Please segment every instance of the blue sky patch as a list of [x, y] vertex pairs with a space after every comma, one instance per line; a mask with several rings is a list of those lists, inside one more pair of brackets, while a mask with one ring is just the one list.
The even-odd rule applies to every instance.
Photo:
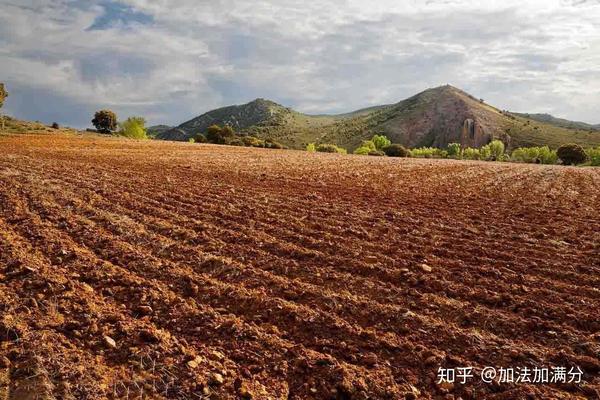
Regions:
[[117, 25], [126, 26], [133, 23], [142, 24], [149, 24], [153, 22], [153, 16], [136, 11], [130, 7], [117, 2], [104, 2], [99, 5], [104, 9], [103, 14], [95, 19], [92, 25], [86, 30], [98, 30], [109, 29]]

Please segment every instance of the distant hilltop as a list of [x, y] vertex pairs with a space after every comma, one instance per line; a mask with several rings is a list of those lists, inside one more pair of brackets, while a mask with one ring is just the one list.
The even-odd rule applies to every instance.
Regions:
[[371, 107], [344, 114], [334, 115], [307, 115], [269, 100], [259, 98], [246, 104], [229, 106], [210, 111], [172, 128], [161, 126], [150, 129], [158, 139], [185, 141], [206, 130], [210, 125], [231, 126], [236, 132], [274, 140], [293, 148], [304, 148], [307, 143], [332, 143], [350, 150], [358, 147], [360, 143], [376, 134], [385, 134], [392, 142], [411, 147], [445, 147], [450, 143], [457, 142], [465, 146], [479, 147], [495, 139], [500, 139], [510, 147], [547, 145], [555, 148], [568, 141], [587, 146], [600, 145], [600, 126], [581, 123], [555, 118], [546, 114], [518, 114], [498, 109], [453, 86], [446, 85], [427, 90], [394, 104]]

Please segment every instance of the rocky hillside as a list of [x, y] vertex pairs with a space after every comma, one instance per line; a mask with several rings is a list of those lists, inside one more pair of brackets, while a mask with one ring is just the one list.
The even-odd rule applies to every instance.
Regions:
[[244, 105], [231, 106], [213, 110], [158, 135], [159, 139], [174, 140], [186, 140], [198, 133], [202, 133], [212, 124], [231, 125], [237, 132], [275, 140], [293, 148], [303, 148], [308, 143], [333, 143], [350, 150], [359, 146], [360, 142], [376, 134], [386, 134], [393, 142], [412, 147], [428, 146], [443, 147], [454, 141], [467, 146], [480, 147], [496, 137], [502, 140], [510, 147], [537, 145], [548, 145], [555, 148], [566, 142], [576, 142], [585, 146], [600, 145], [600, 132], [572, 128], [499, 110], [457, 88], [447, 85], [427, 90], [395, 104], [371, 107], [345, 114], [335, 115], [306, 115], [264, 99], [258, 99]]
[[512, 113], [526, 119], [536, 120], [534, 121], [542, 122], [557, 126], [571, 129], [590, 130], [600, 130], [600, 124], [596, 125], [589, 124], [584, 122], [567, 120], [568, 119], [558, 118], [553, 116], [549, 114], [543, 113], [526, 114], [524, 113]]

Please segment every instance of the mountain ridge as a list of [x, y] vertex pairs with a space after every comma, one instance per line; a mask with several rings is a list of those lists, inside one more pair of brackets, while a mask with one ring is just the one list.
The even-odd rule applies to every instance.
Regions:
[[584, 145], [600, 145], [600, 132], [595, 132], [592, 125], [589, 132], [581, 132], [575, 128], [562, 126], [553, 119], [539, 121], [532, 117], [526, 118], [521, 114], [504, 111], [492, 106], [460, 89], [450, 85], [446, 85], [428, 89], [396, 103], [387, 105], [373, 106], [342, 114], [304, 114], [267, 99], [259, 98], [245, 104], [228, 106], [212, 110], [189, 120], [172, 129], [158, 134], [156, 138], [168, 140], [187, 140], [199, 133], [204, 133], [209, 125], [230, 125], [236, 132], [278, 141], [292, 148], [303, 148], [308, 143], [332, 143], [351, 150], [359, 146], [362, 140], [368, 139], [374, 134], [386, 134], [393, 142], [412, 147], [430, 146], [443, 147], [454, 141], [464, 146], [479, 147], [494, 139], [500, 139], [510, 147], [538, 145], [546, 145], [555, 148], [566, 142], [575, 142]]

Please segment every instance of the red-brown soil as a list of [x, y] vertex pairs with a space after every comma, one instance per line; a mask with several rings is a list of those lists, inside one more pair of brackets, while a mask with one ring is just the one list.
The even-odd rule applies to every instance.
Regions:
[[[600, 169], [473, 162], [381, 158], [177, 143], [143, 142], [73, 135], [0, 137], [0, 399], [102, 399], [106, 398], [241, 399], [561, 399], [598, 398], [600, 387]], [[484, 366], [575, 366], [583, 368], [585, 384], [486, 384], [477, 379], [466, 385], [437, 385], [438, 367], [475, 366], [476, 375]]]

